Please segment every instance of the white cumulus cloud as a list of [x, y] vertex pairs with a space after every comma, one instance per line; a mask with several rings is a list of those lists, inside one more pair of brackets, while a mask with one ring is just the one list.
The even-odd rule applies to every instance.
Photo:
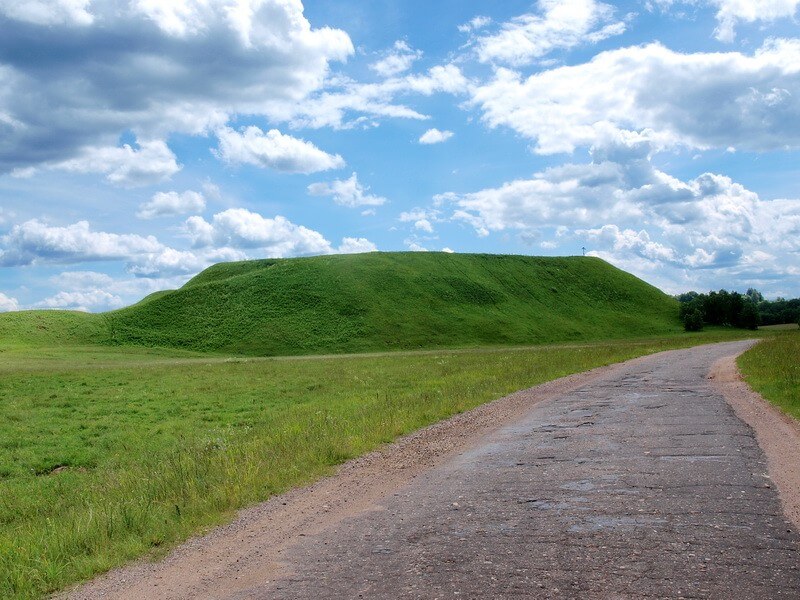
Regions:
[[128, 259], [133, 256], [157, 252], [163, 248], [154, 236], [145, 237], [133, 234], [121, 234], [93, 231], [87, 221], [82, 221], [66, 226], [52, 226], [36, 218], [14, 226], [9, 233], [0, 238], [0, 266], [19, 266], [47, 262], [64, 264], [92, 261]]
[[379, 75], [383, 77], [392, 77], [409, 70], [415, 61], [422, 57], [422, 52], [419, 50], [414, 50], [404, 40], [397, 40], [393, 46], [392, 50], [387, 53], [383, 58], [370, 65], [370, 68]]
[[346, 207], [375, 206], [386, 204], [387, 199], [383, 197], [369, 194], [369, 187], [363, 185], [358, 181], [357, 174], [353, 173], [350, 178], [343, 180], [336, 180], [329, 182], [325, 182], [315, 183], [308, 186], [308, 193], [315, 196], [329, 196], [333, 198], [335, 203]]
[[[624, 32], [626, 27], [624, 21], [613, 21], [614, 8], [610, 5], [592, 0], [540, 0], [537, 4], [540, 14], [527, 13], [502, 24], [498, 32], [482, 36], [475, 41], [476, 51], [480, 61], [518, 66], [526, 65], [558, 49], [569, 49], [581, 44], [598, 41]], [[470, 30], [479, 28], [471, 25]], [[476, 25], [484, 26], [479, 21]]]
[[84, 26], [93, 24], [94, 18], [88, 9], [92, 0], [0, 0], [0, 14], [17, 21], [45, 26], [66, 25], [75, 25]]
[[377, 251], [377, 246], [369, 240], [365, 238], [356, 238], [344, 237], [340, 246], [336, 249], [336, 253], [345, 254], [364, 253]]
[[428, 145], [435, 144], [444, 142], [454, 136], [453, 132], [448, 130], [442, 131], [436, 128], [433, 128], [426, 131], [419, 139], [419, 144]]
[[80, 150], [74, 158], [51, 165], [54, 168], [77, 172], [105, 174], [108, 181], [114, 184], [129, 187], [136, 187], [165, 181], [181, 169], [174, 154], [163, 140], [141, 141], [138, 149], [126, 144], [121, 147], [87, 147]]
[[344, 167], [345, 162], [341, 156], [328, 154], [309, 142], [283, 134], [275, 129], [265, 132], [254, 125], [239, 131], [226, 127], [217, 131], [219, 142], [218, 156], [229, 163], [248, 164], [288, 173], [298, 173], [307, 174]]
[[792, 17], [797, 11], [800, 0], [711, 0], [718, 7], [717, 18], [719, 24], [715, 32], [717, 38], [722, 41], [731, 42], [735, 39], [736, 33], [735, 29], [739, 22], [752, 23], [758, 21], [774, 21], [779, 19]]
[[329, 253], [331, 248], [330, 243], [318, 232], [293, 223], [281, 216], [268, 218], [242, 208], [234, 208], [215, 214], [209, 223], [201, 217], [195, 216], [186, 220], [186, 228], [194, 247], [214, 246], [247, 249], [264, 249], [267, 256], [278, 257]]
[[506, 68], [498, 69], [493, 80], [473, 89], [473, 103], [481, 107], [484, 121], [491, 127], [506, 126], [535, 141], [534, 151], [545, 154], [573, 151], [576, 147], [603, 144], [619, 138], [643, 138], [660, 147], [727, 148], [766, 150], [800, 147], [800, 40], [770, 40], [751, 55], [736, 52], [686, 54], [673, 51], [657, 43], [602, 52], [586, 63], [543, 71], [526, 78]]
[[153, 219], [159, 217], [180, 215], [191, 213], [198, 213], [204, 211], [206, 205], [205, 200], [202, 194], [198, 192], [188, 190], [181, 193], [175, 191], [165, 192], [156, 192], [148, 202], [141, 204], [136, 214], [136, 216], [142, 219]]
[[475, 17], [466, 23], [465, 23], [456, 27], [461, 33], [469, 33], [484, 28], [492, 22], [491, 18], [487, 16], [480, 15]]
[[10, 297], [0, 292], [0, 312], [9, 312], [16, 311], [20, 310], [20, 306], [16, 298]]
[[[171, 134], [201, 135], [225, 126], [236, 115], [270, 116], [274, 103], [298, 103], [322, 88], [332, 62], [346, 60], [355, 50], [346, 32], [328, 27], [314, 28], [305, 17], [301, 0], [179, 0], [168, 2], [152, 0], [76, 0], [30, 1], [0, 0], [0, 18], [3, 22], [0, 49], [0, 173], [80, 159], [86, 161], [85, 149], [114, 147], [122, 133], [131, 132], [142, 140], [167, 140]], [[112, 178], [127, 179], [127, 174], [101, 169]], [[41, 48], [46, 48], [47, 60], [32, 61], [29, 57], [41, 55]]]
[[714, 31], [715, 37], [719, 40], [725, 42], [733, 42], [736, 37], [736, 28], [741, 22], [750, 24], [758, 22], [769, 23], [785, 18], [793, 18], [797, 12], [800, 0], [648, 0], [646, 6], [650, 11], [657, 7], [663, 12], [670, 10], [674, 6], [686, 5], [695, 6], [708, 6], [716, 9], [716, 19], [718, 24]]
[[99, 310], [108, 310], [119, 308], [125, 305], [124, 301], [120, 297], [100, 289], [81, 292], [73, 292], [61, 291], [35, 304], [36, 308], [76, 310], [87, 312], [92, 309]]
[[261, 257], [273, 257], [277, 258], [299, 256], [340, 253], [370, 252], [377, 249], [376, 245], [365, 238], [344, 237], [339, 247], [333, 246], [321, 233], [293, 223], [281, 215], [269, 218], [242, 208], [235, 208], [215, 214], [210, 222], [198, 216], [189, 217], [185, 224], [185, 230], [195, 249], [234, 249], [240, 252], [247, 252], [237, 259]]
[[[595, 161], [588, 164], [570, 164], [550, 168], [529, 178], [508, 182], [501, 186], [466, 194], [443, 194], [438, 199], [439, 205], [452, 207], [450, 218], [473, 227], [478, 236], [487, 236], [494, 232], [517, 231], [524, 240], [534, 241], [547, 235], [559, 238], [559, 247], [579, 249], [585, 245], [591, 252], [673, 290], [679, 281], [690, 287], [701, 271], [706, 282], [715, 282], [720, 287], [759, 285], [769, 290], [773, 282], [789, 276], [800, 248], [800, 199], [763, 200], [755, 193], [723, 174], [705, 173], [687, 181], [675, 178], [651, 165], [647, 143], [637, 147], [609, 147], [595, 151]], [[769, 261], [761, 254], [769, 249]]]

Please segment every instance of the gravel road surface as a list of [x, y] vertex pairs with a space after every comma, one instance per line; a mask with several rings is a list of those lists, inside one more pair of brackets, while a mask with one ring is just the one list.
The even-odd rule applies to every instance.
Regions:
[[[731, 342], [653, 355], [514, 395], [498, 408], [478, 408], [479, 426], [430, 428], [407, 447], [373, 456], [312, 487], [273, 500], [243, 516], [231, 526], [181, 548], [164, 563], [123, 569], [73, 592], [71, 597], [276, 599], [377, 598], [800, 598], [800, 534], [786, 515], [753, 429], [739, 418], [708, 374], [716, 362], [744, 351], [752, 342]], [[417, 460], [391, 458], [415, 446]], [[426, 444], [436, 450], [421, 459]], [[338, 489], [336, 477], [346, 480]]]

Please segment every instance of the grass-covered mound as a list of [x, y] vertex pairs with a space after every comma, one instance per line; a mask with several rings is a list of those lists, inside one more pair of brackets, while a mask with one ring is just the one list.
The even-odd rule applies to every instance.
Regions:
[[155, 294], [136, 305], [105, 315], [112, 344], [159, 346], [252, 355], [286, 355], [443, 347], [458, 347], [603, 339], [653, 335], [678, 331], [677, 303], [659, 290], [601, 260], [581, 257], [558, 258], [432, 253], [372, 253], [366, 254], [225, 263], [208, 268], [177, 291]]
[[93, 345], [110, 341], [108, 322], [104, 315], [70, 311], [31, 310], [0, 314], [0, 348], [29, 347], [48, 347]]

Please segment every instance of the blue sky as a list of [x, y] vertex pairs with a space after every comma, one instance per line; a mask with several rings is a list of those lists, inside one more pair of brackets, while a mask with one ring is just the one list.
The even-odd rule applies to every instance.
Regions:
[[208, 265], [221, 261], [345, 252], [412, 250], [558, 255], [581, 254], [582, 248], [668, 291], [758, 288], [768, 296], [800, 297], [800, 0], [497, 1], [215, 0], [0, 0], [0, 309], [61, 308], [101, 311], [127, 305], [154, 291], [177, 287]]

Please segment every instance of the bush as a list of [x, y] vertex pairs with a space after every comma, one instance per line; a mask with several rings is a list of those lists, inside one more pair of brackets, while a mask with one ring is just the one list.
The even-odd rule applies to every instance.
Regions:
[[685, 331], [698, 331], [702, 330], [704, 324], [702, 314], [699, 309], [695, 308], [686, 312], [683, 316], [683, 322]]

